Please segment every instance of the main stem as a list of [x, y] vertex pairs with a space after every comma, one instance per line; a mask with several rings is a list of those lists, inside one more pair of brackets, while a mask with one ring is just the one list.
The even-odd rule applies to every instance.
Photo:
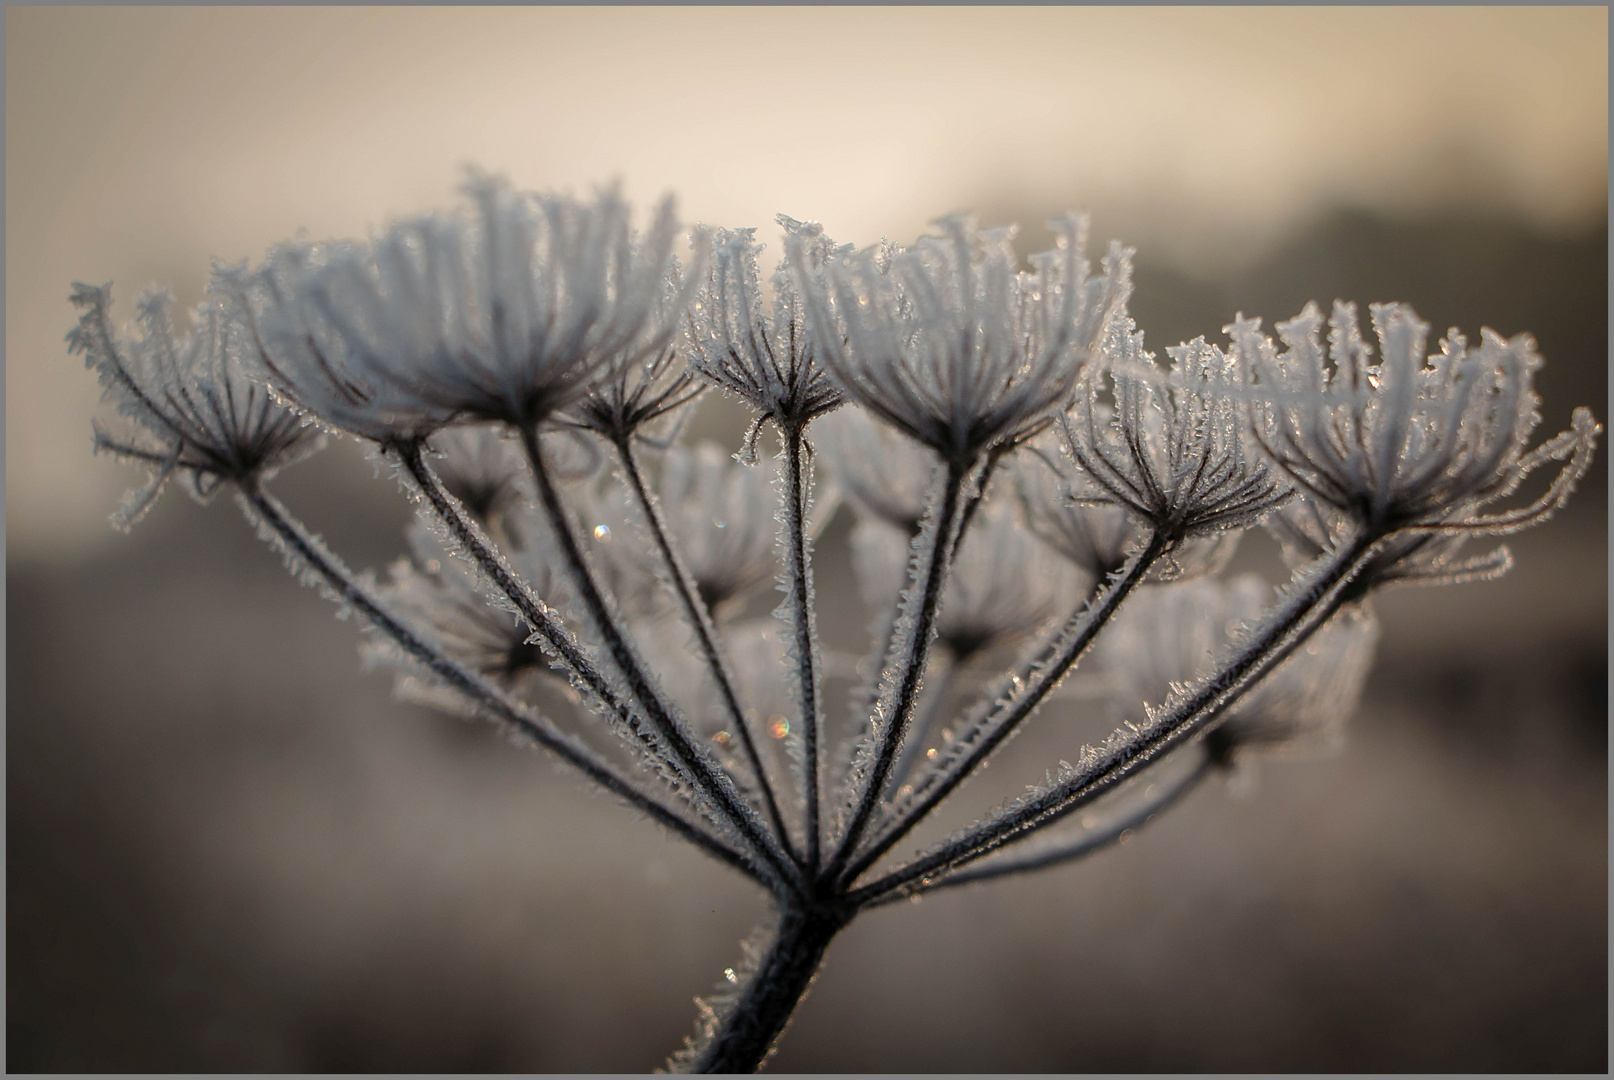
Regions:
[[850, 919], [850, 911], [787, 909], [781, 912], [777, 938], [692, 1069], [700, 1073], [752, 1073], [758, 1070], [773, 1048], [818, 971], [829, 943]]

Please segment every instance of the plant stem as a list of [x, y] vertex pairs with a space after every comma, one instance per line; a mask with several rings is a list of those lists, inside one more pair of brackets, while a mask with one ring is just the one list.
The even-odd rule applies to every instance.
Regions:
[[730, 672], [718, 646], [715, 627], [686, 566], [674, 546], [657, 502], [648, 489], [632, 445], [632, 437], [629, 433], [613, 441], [625, 474], [646, 517], [649, 527], [724, 703], [743, 745], [774, 827], [792, 861], [800, 862], [793, 850], [772, 785], [757, 750], [751, 723], [738, 699]]
[[694, 744], [689, 731], [672, 713], [651, 681], [615, 619], [589, 567], [551, 477], [534, 428], [526, 425], [521, 432], [530, 466], [549, 522], [572, 574], [574, 585], [633, 698], [638, 701], [667, 745], [700, 788], [782, 880], [802, 889], [800, 874], [751, 808], [743, 803], [726, 774]]
[[241, 485], [240, 493], [249, 514], [271, 531], [296, 563], [310, 570], [338, 600], [351, 606], [443, 681], [522, 732], [597, 783], [692, 843], [764, 885], [769, 878], [744, 856], [639, 789], [576, 740], [557, 729], [535, 711], [516, 702], [478, 676], [447, 657], [385, 609], [335, 556], [314, 538], [272, 495], [255, 485]]
[[590, 691], [632, 730], [639, 722], [566, 628], [557, 621], [548, 607], [511, 573], [488, 539], [475, 524], [461, 513], [423, 459], [418, 442], [393, 447], [416, 484], [461, 549], [468, 554], [534, 630], [538, 632]]
[[895, 683], [889, 705], [890, 717], [870, 773], [852, 819], [826, 872], [831, 877], [838, 877], [855, 848], [883, 792], [917, 698], [921, 678], [927, 662], [935, 615], [940, 602], [960, 494], [967, 472], [963, 466], [949, 462], [927, 552], [917, 568], [923, 577], [903, 655], [888, 662], [887, 671]]
[[[871, 866], [989, 757], [1037, 707], [1085, 653], [1099, 633], [1171, 545], [1166, 535], [1157, 528], [1120, 577], [1114, 580], [1085, 608], [1079, 622], [1064, 633], [1068, 635], [1062, 646], [1056, 639], [1045, 662], [1038, 665], [1024, 690], [1006, 700], [968, 728], [948, 749], [948, 758], [940, 762], [916, 794], [916, 801], [889, 830], [848, 868], [844, 880], [849, 883]], [[1002, 700], [996, 694], [987, 701]]]
[[815, 614], [812, 603], [812, 571], [807, 530], [808, 478], [805, 474], [805, 424], [789, 424], [784, 433], [787, 462], [786, 525], [789, 537], [787, 568], [788, 595], [793, 614], [800, 718], [803, 726], [806, 867], [809, 878], [817, 876], [821, 859], [819, 735], [821, 723], [816, 646], [818, 641]]
[[1331, 614], [1330, 601], [1350, 586], [1384, 533], [1363, 531], [1324, 558], [1271, 617], [1265, 630], [1254, 638], [1215, 676], [1201, 682], [1197, 691], [1173, 705], [1148, 726], [1112, 743], [1099, 757], [1082, 765], [1070, 778], [1023, 800], [1018, 806], [849, 895], [850, 901], [862, 905], [947, 868], [978, 859], [1018, 836], [1045, 827], [1103, 794], [1212, 722], [1231, 701], [1264, 675], [1290, 651], [1293, 636], [1303, 640], [1321, 625], [1316, 613]]
[[[1045, 845], [1037, 850], [1021, 851], [984, 861], [938, 879], [932, 885], [907, 889], [906, 896], [915, 896], [946, 888], [1028, 872], [1078, 860], [1106, 848], [1120, 840], [1129, 831], [1135, 831], [1157, 815], [1171, 807], [1197, 787], [1217, 765], [1215, 755], [1204, 751], [1190, 770], [1162, 786], [1153, 797], [1147, 797], [1138, 804], [1071, 837]], [[892, 893], [868, 906], [881, 906], [903, 898], [903, 893]]]
[[961, 665], [959, 658], [952, 650], [944, 647], [936, 662], [937, 671], [932, 671], [933, 681], [930, 698], [913, 727], [893, 770], [891, 783], [900, 791], [941, 716], [950, 703]]
[[998, 466], [1006, 455], [1014, 449], [1013, 445], [997, 444], [987, 452], [986, 459], [976, 479], [975, 490], [966, 501], [961, 511], [956, 535], [953, 542], [950, 558], [956, 558], [969, 527], [986, 496], [988, 486]]
[[693, 1068], [696, 1073], [749, 1073], [756, 1072], [771, 1052], [817, 972], [830, 941], [849, 921], [849, 912], [783, 909], [776, 939]]

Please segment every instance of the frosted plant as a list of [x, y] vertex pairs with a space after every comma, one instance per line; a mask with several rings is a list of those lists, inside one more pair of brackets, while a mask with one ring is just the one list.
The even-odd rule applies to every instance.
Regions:
[[[109, 289], [74, 288], [82, 316], [68, 341], [94, 367], [131, 432], [97, 435], [97, 446], [145, 464], [153, 476], [118, 516], [130, 522], [175, 473], [201, 498], [226, 485], [292, 569], [370, 625], [369, 655], [398, 670], [404, 692], [499, 722], [767, 892], [778, 924], [748, 941], [725, 994], [701, 1003], [696, 1034], [672, 1064], [705, 1071], [752, 1071], [765, 1061], [840, 930], [868, 907], [1081, 858], [1127, 834], [1229, 762], [1254, 753], [1328, 741], [1352, 710], [1376, 637], [1370, 594], [1395, 582], [1452, 582], [1504, 572], [1507, 552], [1462, 557], [1464, 539], [1536, 525], [1562, 504], [1589, 465], [1600, 427], [1581, 409], [1569, 431], [1530, 447], [1537, 416], [1532, 343], [1485, 334], [1475, 350], [1454, 330], [1430, 357], [1423, 327], [1403, 306], [1375, 306], [1376, 364], [1348, 305], [1335, 306], [1326, 349], [1314, 306], [1266, 338], [1253, 318], [1234, 321], [1226, 348], [1197, 338], [1156, 363], [1127, 313], [1130, 253], [1114, 246], [1096, 276], [1084, 260], [1081, 219], [1055, 221], [1056, 245], [1021, 270], [1005, 231], [950, 217], [911, 247], [839, 248], [817, 226], [785, 218], [784, 260], [764, 284], [752, 231], [695, 232], [687, 266], [674, 257], [680, 230], [667, 201], [641, 234], [621, 198], [524, 194], [477, 176], [465, 210], [399, 222], [364, 242], [281, 245], [256, 268], [219, 266], [189, 336], [175, 336], [165, 295], [144, 297], [132, 331], [114, 330]], [[387, 584], [351, 571], [266, 488], [275, 470], [315, 448], [326, 431], [362, 439], [391, 464], [419, 511]], [[898, 849], [1046, 704], [1067, 674], [1094, 651], [1133, 717], [1016, 799], [918, 852]], [[814, 438], [822, 436], [831, 470], [860, 516], [855, 544], [875, 622], [874, 672], [845, 710], [825, 702], [812, 541], [837, 500], [814, 486]], [[756, 412], [737, 462], [680, 442], [681, 421], [707, 385], [738, 397]], [[1281, 538], [1293, 577], [1277, 594], [1253, 579], [1213, 580], [1240, 531], [1261, 522]], [[773, 621], [742, 617], [770, 576], [782, 595]], [[1530, 474], [1553, 463], [1556, 473], [1534, 500], [1518, 495]], [[781, 437], [772, 469], [755, 463], [764, 426]], [[1142, 792], [1084, 812], [1138, 776]]]

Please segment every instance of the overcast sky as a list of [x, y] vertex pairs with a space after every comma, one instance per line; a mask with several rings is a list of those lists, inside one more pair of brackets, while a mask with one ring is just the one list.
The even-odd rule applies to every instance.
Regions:
[[197, 297], [211, 255], [240, 260], [303, 227], [316, 236], [361, 234], [390, 217], [450, 204], [463, 166], [475, 161], [525, 187], [586, 189], [616, 176], [639, 204], [674, 190], [686, 220], [766, 227], [777, 211], [820, 220], [839, 241], [910, 240], [934, 216], [977, 205], [1093, 209], [1095, 231], [1202, 270], [1253, 255], [1316, 208], [1341, 201], [1396, 211], [1460, 204], [1506, 208], [1553, 229], [1599, 219], [1607, 203], [1607, 28], [1604, 8], [1005, 9], [843, 8], [272, 9], [200, 8], [9, 8], [6, 15], [7, 529], [11, 555], [70, 554], [108, 538], [104, 521], [130, 477], [125, 467], [89, 457], [88, 421], [97, 397], [91, 376], [63, 350], [69, 281], [113, 282], [124, 306], [151, 279], [174, 283], [183, 300]]

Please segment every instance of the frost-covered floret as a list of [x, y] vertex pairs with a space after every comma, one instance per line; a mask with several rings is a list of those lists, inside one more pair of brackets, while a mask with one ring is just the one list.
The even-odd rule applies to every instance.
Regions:
[[[582, 399], [563, 413], [567, 421], [616, 443], [644, 435], [647, 426], [678, 413], [681, 408], [695, 400], [705, 388], [671, 342], [635, 362], [614, 365], [609, 374], [595, 382]], [[658, 326], [680, 317], [696, 278], [682, 278], [675, 259], [663, 290], [663, 306], [652, 319]]]
[[460, 426], [443, 430], [430, 438], [429, 447], [435, 453], [431, 460], [432, 468], [445, 488], [486, 528], [498, 525], [513, 510], [530, 502], [533, 498], [531, 481], [520, 444], [498, 429], [487, 426]]
[[278, 402], [248, 375], [258, 343], [242, 311], [229, 295], [215, 294], [193, 311], [191, 332], [176, 337], [172, 323], [173, 296], [165, 290], [149, 290], [138, 299], [135, 334], [119, 338], [111, 326], [111, 287], [76, 284], [70, 300], [81, 312], [79, 322], [67, 337], [71, 351], [83, 354], [120, 414], [132, 421], [133, 432], [119, 436], [95, 427], [95, 448], [153, 466], [155, 475], [145, 487], [130, 492], [114, 521], [125, 529], [148, 510], [168, 478], [178, 471], [192, 495], [205, 502], [221, 483], [260, 480], [317, 448], [319, 432]]
[[1278, 473], [1246, 449], [1247, 424], [1241, 356], [1225, 353], [1202, 338], [1167, 350], [1172, 362], [1169, 373], [1159, 370], [1129, 319], [1111, 336], [1106, 353], [1115, 404], [1113, 412], [1100, 401], [1101, 379], [1091, 380], [1071, 416], [1060, 418], [1066, 449], [1101, 493], [1098, 498], [1125, 508], [1175, 544], [1190, 538], [1248, 527], [1289, 497], [1290, 489]]
[[[1540, 416], [1532, 378], [1541, 361], [1527, 334], [1506, 340], [1486, 329], [1476, 351], [1456, 329], [1449, 332], [1437, 353], [1425, 356], [1428, 327], [1404, 304], [1372, 305], [1372, 321], [1380, 346], [1380, 363], [1370, 363], [1371, 350], [1359, 334], [1355, 305], [1335, 303], [1326, 354], [1320, 340], [1323, 318], [1314, 303], [1276, 329], [1287, 349], [1280, 355], [1255, 320], [1241, 320], [1229, 329], [1267, 398], [1256, 411], [1255, 434], [1268, 457], [1306, 493], [1375, 531], [1385, 533], [1408, 528], [1497, 533], [1514, 531], [1542, 521], [1564, 502], [1589, 464], [1600, 429], [1586, 409], [1577, 409], [1571, 429], [1531, 451], [1526, 447]], [[1544, 495], [1525, 508], [1483, 516], [1482, 509], [1513, 494], [1528, 474], [1546, 462], [1568, 460]]]
[[[1009, 500], [988, 501], [957, 555], [937, 619], [937, 641], [956, 661], [963, 662], [1000, 647], [1022, 641], [1057, 615], [1065, 615], [1077, 601], [1075, 574], [1023, 529]], [[866, 518], [853, 527], [852, 540], [853, 563], [865, 601], [873, 610], [889, 610], [906, 580], [908, 537], [878, 519]]]
[[[395, 613], [408, 619], [454, 661], [519, 695], [533, 674], [566, 678], [553, 670], [524, 621], [506, 605], [495, 602], [486, 585], [471, 566], [449, 553], [420, 521], [409, 532], [411, 555], [392, 565], [389, 583], [377, 592]], [[387, 637], [376, 636], [367, 644], [369, 661], [400, 669], [399, 688], [405, 695], [433, 704], [456, 703], [463, 708], [463, 697], [441, 686], [421, 665]], [[552, 568], [552, 561], [530, 543], [510, 552], [511, 563], [537, 594], [559, 606], [564, 582]]]
[[798, 251], [792, 261], [826, 362], [850, 398], [960, 468], [970, 467], [994, 445], [1009, 444], [1044, 425], [1053, 412], [1067, 404], [1103, 333], [1124, 303], [1130, 287], [1130, 253], [1113, 244], [1102, 276], [1090, 277], [1082, 254], [1086, 223], [1070, 216], [1051, 223], [1059, 239], [1056, 250], [1033, 257], [1033, 273], [1017, 273], [1011, 228], [978, 231], [972, 217], [956, 216], [938, 221], [944, 235], [921, 238], [913, 248], [891, 252], [888, 264], [872, 250], [833, 260], [817, 275]]
[[[692, 447], [673, 446], [662, 458], [658, 500], [689, 574], [708, 610], [715, 614], [776, 573], [774, 508], [777, 500], [770, 468], [742, 465], [715, 443], [705, 442]], [[598, 510], [620, 561], [633, 564], [644, 577], [657, 559], [647, 544], [626, 547], [639, 519], [625, 491], [615, 486], [601, 496]], [[817, 496], [807, 528], [814, 533], [824, 528], [837, 503], [833, 490]]]
[[[803, 297], [786, 261], [781, 262], [772, 276], [773, 301], [770, 313], [762, 296], [755, 229], [719, 231], [714, 241], [709, 272], [691, 308], [688, 323], [689, 364], [705, 378], [761, 411], [746, 448], [754, 458], [754, 434], [769, 419], [783, 427], [798, 427], [842, 403], [842, 390], [826, 371], [815, 344]], [[816, 223], [803, 223], [780, 214], [777, 219], [787, 232], [787, 247], [805, 271], [816, 276], [831, 256], [850, 250], [835, 247]]]
[[343, 332], [302, 299], [301, 290], [321, 269], [339, 257], [351, 257], [351, 245], [290, 243], [272, 249], [257, 272], [248, 275], [243, 267], [215, 268], [215, 286], [236, 296], [250, 315], [262, 348], [260, 360], [263, 375], [276, 392], [299, 409], [330, 427], [384, 444], [415, 441], [429, 436], [454, 420], [453, 410], [427, 403], [406, 383], [375, 378], [357, 361]]
[[846, 496], [861, 510], [911, 536], [917, 535], [926, 510], [931, 481], [938, 462], [932, 453], [873, 419], [860, 407], [847, 407], [822, 418], [814, 427], [815, 441], [827, 467]]
[[[1237, 702], [1211, 736], [1225, 751], [1245, 747], [1293, 752], [1337, 747], [1345, 723], [1356, 710], [1378, 637], [1377, 620], [1365, 605], [1348, 605]], [[1243, 574], [1228, 582], [1199, 581], [1148, 591], [1134, 600], [1099, 644], [1097, 658], [1124, 693], [1124, 706], [1134, 708], [1138, 699], [1160, 699], [1170, 686], [1183, 684], [1212, 671], [1240, 627], [1259, 620], [1272, 591], [1257, 575]]]
[[[420, 427], [460, 417], [497, 420], [530, 429], [579, 399], [598, 381], [661, 356], [677, 330], [680, 306], [666, 296], [678, 228], [670, 198], [662, 203], [647, 235], [638, 238], [630, 228], [628, 207], [613, 189], [587, 203], [562, 196], [523, 195], [492, 179], [476, 176], [465, 186], [473, 208], [453, 215], [429, 215], [393, 225], [367, 245], [338, 248], [319, 258], [284, 258], [270, 273], [278, 288], [266, 328], [278, 378], [290, 397], [330, 422], [370, 438], [405, 438], [424, 433]], [[390, 404], [415, 412], [414, 430], [388, 415]]]
[[[1143, 540], [1138, 518], [1124, 506], [1106, 500], [1070, 459], [1069, 452], [1059, 447], [1034, 447], [1035, 452], [1018, 459], [1014, 467], [1013, 482], [1030, 532], [1096, 583], [1105, 581], [1122, 569]], [[1186, 539], [1150, 572], [1146, 581], [1185, 580], [1219, 572], [1237, 547], [1240, 531], [1230, 530]]]

